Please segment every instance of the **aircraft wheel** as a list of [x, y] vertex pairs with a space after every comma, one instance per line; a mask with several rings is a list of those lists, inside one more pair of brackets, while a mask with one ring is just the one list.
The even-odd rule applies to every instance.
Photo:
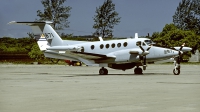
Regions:
[[177, 70], [173, 69], [174, 76], [175, 75], [179, 75], [180, 73], [180, 69], [175, 69]]
[[135, 68], [134, 71], [135, 74], [143, 74], [142, 71], [142, 69], [138, 67], [139, 68]]
[[99, 70], [99, 74], [102, 75], [107, 75], [108, 74], [108, 70], [104, 68], [102, 68]]

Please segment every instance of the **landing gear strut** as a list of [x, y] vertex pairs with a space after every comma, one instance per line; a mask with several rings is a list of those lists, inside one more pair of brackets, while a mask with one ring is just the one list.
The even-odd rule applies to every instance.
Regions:
[[180, 57], [179, 56], [174, 58], [174, 62], [175, 68], [173, 70], [174, 75], [179, 75], [180, 73], [180, 58], [179, 60]]
[[174, 57], [174, 62], [175, 68], [173, 70], [174, 75], [179, 75], [180, 73], [180, 63], [181, 59], [180, 59], [183, 53], [182, 50], [183, 46], [184, 48], [185, 43], [183, 43], [178, 52], [178, 56]]
[[142, 71], [142, 69], [141, 68], [137, 66], [138, 67], [134, 69], [134, 73], [137, 74], [143, 74]]
[[102, 75], [107, 75], [108, 74], [108, 70], [106, 68], [102, 67], [99, 71], [99, 74]]

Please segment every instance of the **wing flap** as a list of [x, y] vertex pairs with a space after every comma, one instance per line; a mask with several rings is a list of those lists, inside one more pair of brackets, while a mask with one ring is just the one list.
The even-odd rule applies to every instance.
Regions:
[[67, 46], [55, 46], [47, 48], [47, 50], [61, 51], [80, 51], [81, 49], [82, 48], [77, 46], [71, 45]]
[[82, 52], [71, 51], [71, 53], [77, 56], [87, 59], [95, 59], [93, 60], [98, 59], [110, 59], [111, 58], [115, 59], [115, 56], [109, 56], [101, 54], [90, 53]]

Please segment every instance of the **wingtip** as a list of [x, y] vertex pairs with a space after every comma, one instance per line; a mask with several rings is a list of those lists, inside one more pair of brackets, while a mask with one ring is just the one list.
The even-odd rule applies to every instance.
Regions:
[[16, 23], [16, 21], [12, 21], [7, 24], [12, 24]]

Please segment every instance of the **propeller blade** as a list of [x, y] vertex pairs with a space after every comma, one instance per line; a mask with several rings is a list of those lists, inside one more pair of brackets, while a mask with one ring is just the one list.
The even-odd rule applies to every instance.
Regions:
[[185, 45], [185, 44], [184, 42], [180, 48], [180, 52], [182, 49]]
[[146, 56], [143, 56], [143, 65], [146, 65]]
[[185, 43], [183, 43], [180, 48], [179, 51], [179, 53], [177, 59], [177, 63], [180, 64], [181, 59], [183, 52], [181, 51], [182, 49], [185, 45]]
[[180, 64], [180, 60], [181, 62], [180, 57], [180, 56], [178, 56], [177, 63]]
[[146, 70], [146, 56], [143, 56], [143, 70]]
[[147, 48], [147, 51], [149, 51], [151, 47], [151, 46]]
[[145, 52], [145, 51], [142, 47], [141, 45], [139, 46], [142, 51]]
[[179, 56], [183, 54], [182, 50], [181, 52], [180, 50], [178, 56], [179, 54]]

